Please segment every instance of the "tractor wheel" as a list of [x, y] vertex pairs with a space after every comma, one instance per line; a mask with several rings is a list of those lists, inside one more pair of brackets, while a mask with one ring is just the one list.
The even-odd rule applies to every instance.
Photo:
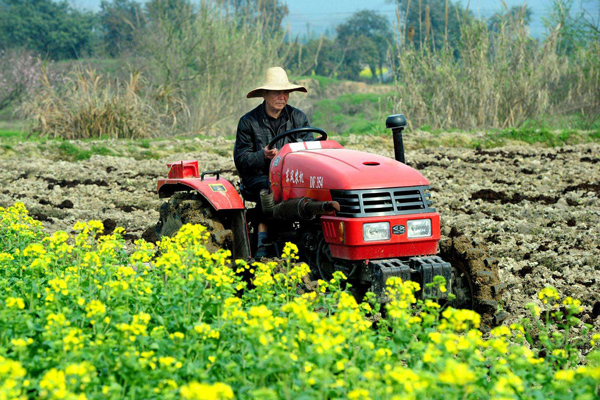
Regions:
[[440, 241], [441, 256], [444, 260], [450, 262], [453, 267], [453, 285], [452, 290], [457, 298], [449, 304], [453, 307], [472, 309], [480, 314], [482, 329], [487, 330], [502, 323], [507, 316], [505, 312], [499, 310], [502, 297], [501, 293], [505, 285], [500, 282], [497, 260], [489, 256], [485, 247], [476, 245], [465, 236], [459, 236]]
[[231, 222], [226, 220], [214, 210], [210, 204], [200, 195], [194, 192], [179, 192], [174, 194], [171, 198], [160, 207], [160, 219], [155, 229], [158, 238], [165, 236], [174, 237], [183, 224], [200, 224], [206, 227], [211, 234], [206, 246], [207, 250], [212, 252], [221, 249], [233, 249], [233, 232], [229, 227]]
[[320, 279], [322, 279], [328, 282], [333, 278], [333, 273], [336, 271], [334, 259], [331, 253], [329, 245], [323, 237], [322, 232], [319, 232], [318, 238], [318, 242], [315, 260]]

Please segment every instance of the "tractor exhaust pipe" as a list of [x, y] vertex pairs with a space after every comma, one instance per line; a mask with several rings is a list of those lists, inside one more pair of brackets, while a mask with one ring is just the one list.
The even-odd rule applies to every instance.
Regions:
[[304, 197], [300, 198], [292, 199], [276, 204], [274, 202], [273, 193], [266, 189], [260, 191], [261, 203], [263, 212], [268, 218], [289, 219], [297, 219], [310, 220], [319, 215], [329, 214], [334, 211], [340, 211], [339, 203], [335, 201], [315, 201], [309, 198]]
[[287, 220], [288, 219], [295, 219], [299, 218], [305, 220], [311, 220], [316, 216], [330, 213], [334, 211], [339, 211], [340, 209], [339, 203], [335, 201], [315, 201], [309, 198], [304, 197], [302, 198], [292, 199], [276, 204], [273, 210], [273, 217], [275, 218]]
[[403, 141], [403, 137], [402, 133], [405, 128], [407, 124], [407, 120], [403, 114], [395, 114], [387, 117], [386, 122], [386, 128], [392, 129], [393, 138], [394, 146], [395, 159], [400, 162], [405, 163], [405, 158]]

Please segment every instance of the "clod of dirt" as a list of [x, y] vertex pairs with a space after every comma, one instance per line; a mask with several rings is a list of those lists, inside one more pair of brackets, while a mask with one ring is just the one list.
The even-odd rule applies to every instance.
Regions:
[[104, 225], [104, 229], [103, 233], [106, 235], [109, 235], [113, 233], [117, 225], [116, 221], [112, 219], [106, 219], [102, 221], [103, 227]]
[[156, 232], [156, 227], [154, 226], [150, 226], [143, 232], [142, 237], [146, 242], [152, 243], [156, 243], [160, 240]]
[[140, 208], [132, 205], [125, 205], [123, 206], [118, 206], [117, 208], [127, 213], [130, 213], [134, 211], [139, 209]]
[[74, 205], [72, 201], [67, 199], [68, 200], [65, 200], [57, 206], [58, 208], [63, 209], [71, 209], [75, 206]]

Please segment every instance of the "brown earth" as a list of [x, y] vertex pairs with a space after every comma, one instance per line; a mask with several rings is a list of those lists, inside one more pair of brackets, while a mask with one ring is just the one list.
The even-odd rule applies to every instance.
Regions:
[[[582, 320], [600, 329], [600, 144], [583, 144], [558, 148], [540, 148], [516, 146], [484, 150], [453, 148], [430, 148], [406, 152], [408, 164], [419, 170], [430, 180], [434, 205], [442, 216], [443, 239], [465, 235], [480, 246], [485, 246], [490, 255], [498, 259], [501, 279], [507, 285], [503, 298], [503, 306], [510, 316], [508, 321], [512, 322], [527, 314], [525, 304], [537, 301], [536, 293], [546, 285], [555, 286], [561, 293], [581, 300], [584, 307]], [[57, 230], [70, 231], [76, 220], [102, 220], [109, 231], [118, 225], [126, 228], [128, 240], [140, 238], [145, 230], [157, 223], [159, 206], [162, 202], [155, 193], [157, 178], [167, 176], [166, 162], [182, 159], [198, 159], [201, 170], [224, 170], [223, 177], [238, 182], [230, 154], [234, 142], [224, 139], [203, 140], [173, 140], [152, 142], [149, 151], [160, 159], [137, 159], [133, 157], [92, 156], [89, 160], [76, 162], [66, 161], [51, 147], [32, 143], [21, 143], [0, 152], [0, 206], [6, 207], [17, 201], [23, 202], [34, 216], [51, 232]], [[389, 156], [393, 154], [391, 139], [378, 137], [343, 138], [346, 147], [370, 151]], [[101, 143], [119, 150], [125, 145], [121, 142]], [[94, 143], [78, 143], [85, 147]], [[412, 148], [410, 138], [406, 146]]]

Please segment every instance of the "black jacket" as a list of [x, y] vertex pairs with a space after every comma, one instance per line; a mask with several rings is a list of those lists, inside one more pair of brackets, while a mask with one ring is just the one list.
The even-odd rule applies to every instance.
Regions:
[[[284, 132], [291, 129], [310, 126], [307, 116], [300, 110], [288, 105], [282, 111], [282, 116], [285, 122], [281, 124], [277, 133], [273, 131], [267, 119], [264, 102], [240, 118], [238, 125], [234, 150], [234, 161], [237, 169], [243, 181], [248, 178], [260, 175], [267, 175], [269, 170], [270, 162], [264, 155], [264, 149], [273, 137], [280, 133]], [[310, 141], [314, 139], [312, 132], [294, 136], [297, 141]], [[274, 146], [279, 149], [285, 144], [293, 141], [288, 137], [278, 141]]]

